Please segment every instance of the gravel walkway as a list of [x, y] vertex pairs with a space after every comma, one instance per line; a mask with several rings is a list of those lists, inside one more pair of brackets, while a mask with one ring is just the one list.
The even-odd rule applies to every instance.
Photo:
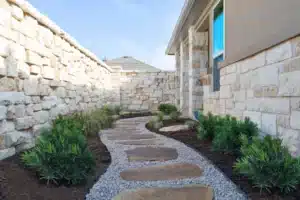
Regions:
[[[203, 184], [212, 187], [214, 191], [214, 200], [245, 200], [247, 199], [241, 191], [229, 180], [214, 166], [205, 158], [193, 150], [182, 143], [172, 139], [151, 132], [145, 128], [145, 124], [151, 119], [148, 117], [141, 117], [139, 118], [124, 119], [117, 121], [116, 129], [104, 130], [100, 135], [102, 142], [106, 145], [112, 156], [112, 162], [106, 173], [101, 176], [101, 177], [86, 196], [86, 200], [110, 200], [122, 191], [130, 189], [154, 187], [180, 187], [192, 184]], [[138, 134], [155, 134], [156, 137], [162, 145], [156, 145], [158, 146], [169, 147], [177, 149], [178, 154], [178, 158], [175, 160], [160, 162], [128, 162], [127, 156], [125, 150], [136, 148], [136, 145], [121, 145], [116, 143], [116, 140], [108, 140], [106, 135], [110, 134], [129, 133], [127, 132]], [[120, 172], [127, 169], [149, 166], [153, 166], [178, 163], [182, 163], [182, 162], [194, 164], [198, 165], [203, 171], [202, 177], [179, 180], [157, 181], [126, 181], [121, 179]]]

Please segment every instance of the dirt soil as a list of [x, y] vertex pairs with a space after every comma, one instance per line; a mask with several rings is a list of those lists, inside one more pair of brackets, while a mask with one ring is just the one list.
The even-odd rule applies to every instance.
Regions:
[[[221, 152], [211, 151], [212, 142], [208, 140], [199, 140], [196, 135], [196, 130], [193, 130], [163, 133], [152, 129], [146, 125], [147, 128], [152, 131], [160, 134], [177, 140], [182, 142], [188, 146], [199, 152], [199, 153], [207, 158], [217, 167], [230, 179], [243, 191], [247, 194], [250, 199], [255, 200], [300, 200], [300, 185], [296, 191], [288, 196], [283, 197], [278, 195], [278, 191], [274, 191], [271, 195], [265, 192], [260, 192], [259, 188], [254, 188], [249, 180], [245, 177], [234, 172], [233, 166], [237, 158], [236, 156], [231, 154], [226, 154]], [[168, 126], [180, 124], [184, 124], [181, 122], [164, 121], [164, 126]]]
[[36, 173], [25, 168], [20, 159], [20, 155], [19, 154], [2, 161], [0, 161], [0, 200], [84, 200], [86, 195], [89, 191], [89, 190], [98, 179], [107, 169], [111, 161], [110, 153], [108, 151], [106, 147], [100, 140], [98, 137], [92, 137], [88, 139], [88, 145], [90, 149], [94, 155], [96, 159], [96, 172], [90, 176], [86, 183], [83, 185], [69, 187], [63, 186], [48, 185], [38, 179]]

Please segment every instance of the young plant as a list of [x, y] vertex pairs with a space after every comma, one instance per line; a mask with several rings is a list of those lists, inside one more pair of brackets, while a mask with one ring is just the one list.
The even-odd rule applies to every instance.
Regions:
[[212, 115], [212, 113], [208, 113], [208, 115], [206, 116], [201, 114], [201, 115], [199, 118], [199, 124], [197, 128], [197, 137], [200, 139], [208, 139], [212, 140], [214, 137], [215, 133], [215, 129], [219, 119], [219, 117], [217, 116]]
[[171, 104], [160, 104], [158, 108], [158, 110], [162, 112], [166, 115], [170, 115], [173, 111], [174, 112], [178, 111], [177, 107], [175, 105]]
[[286, 147], [282, 146], [282, 141], [279, 139], [275, 139], [270, 136], [267, 136], [262, 139], [255, 137], [251, 139], [244, 135], [241, 136], [242, 145], [241, 149], [242, 157], [238, 159], [234, 167], [237, 172], [246, 176], [251, 180], [254, 186], [266, 191], [271, 192], [279, 189], [283, 194], [287, 194], [295, 190], [297, 186], [300, 182], [300, 162], [299, 158], [293, 158]]

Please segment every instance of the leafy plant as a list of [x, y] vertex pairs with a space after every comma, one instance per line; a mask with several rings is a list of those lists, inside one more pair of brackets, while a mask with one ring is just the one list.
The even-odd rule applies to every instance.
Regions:
[[215, 129], [219, 120], [219, 117], [217, 116], [212, 115], [212, 113], [208, 113], [208, 115], [206, 116], [202, 114], [199, 115], [201, 115], [199, 119], [199, 124], [197, 128], [197, 135], [199, 139], [213, 139], [215, 134]]
[[165, 116], [163, 112], [158, 112], [156, 119], [156, 121], [163, 122]]
[[218, 123], [216, 124], [215, 131], [215, 136], [213, 140], [212, 146], [214, 150], [231, 152], [238, 153], [239, 153], [241, 145], [240, 136], [240, 135], [244, 135], [249, 138], [254, 137], [252, 136], [257, 136], [259, 131], [256, 124], [252, 122], [249, 118], [247, 118], [243, 121], [239, 121], [234, 117], [230, 117], [229, 115], [225, 117], [220, 117]]
[[153, 129], [156, 130], [160, 129], [163, 125], [163, 122], [161, 121], [160, 120], [157, 116], [153, 116], [155, 117], [151, 117], [153, 118], [149, 121], [148, 126]]
[[171, 104], [160, 104], [158, 108], [158, 110], [162, 112], [166, 115], [170, 115], [173, 111], [174, 112], [178, 111], [177, 107], [175, 105]]
[[93, 170], [95, 166], [95, 162], [93, 157], [87, 146], [86, 140], [83, 134], [82, 124], [77, 121], [72, 120], [74, 116], [68, 117], [70, 116], [64, 117], [60, 116], [54, 121], [52, 130], [44, 131], [37, 140], [37, 144], [32, 150], [25, 152], [22, 156], [23, 161], [27, 166], [36, 170], [40, 177], [42, 179], [55, 184], [78, 184], [84, 181]]
[[169, 115], [172, 120], [178, 120], [181, 115], [181, 112], [177, 111], [174, 111], [169, 114], [171, 115]]
[[286, 147], [282, 146], [282, 141], [279, 139], [275, 139], [270, 136], [267, 136], [262, 139], [255, 137], [249, 140], [248, 136], [242, 135], [241, 137], [242, 145], [241, 149], [242, 157], [238, 159], [234, 167], [236, 171], [248, 177], [252, 182], [254, 186], [267, 191], [271, 193], [274, 189], [275, 190], [279, 189], [282, 193], [286, 194], [296, 189], [297, 186], [300, 182], [300, 162], [299, 158], [293, 158]]

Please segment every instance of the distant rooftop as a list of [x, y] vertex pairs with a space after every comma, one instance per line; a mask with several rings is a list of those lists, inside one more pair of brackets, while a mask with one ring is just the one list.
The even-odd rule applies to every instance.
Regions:
[[111, 66], [112, 67], [116, 66], [120, 66], [122, 70], [127, 71], [134, 71], [153, 72], [157, 72], [161, 71], [161, 70], [136, 59], [130, 56], [122, 56], [124, 57], [117, 58], [110, 60], [105, 61], [107, 65]]

